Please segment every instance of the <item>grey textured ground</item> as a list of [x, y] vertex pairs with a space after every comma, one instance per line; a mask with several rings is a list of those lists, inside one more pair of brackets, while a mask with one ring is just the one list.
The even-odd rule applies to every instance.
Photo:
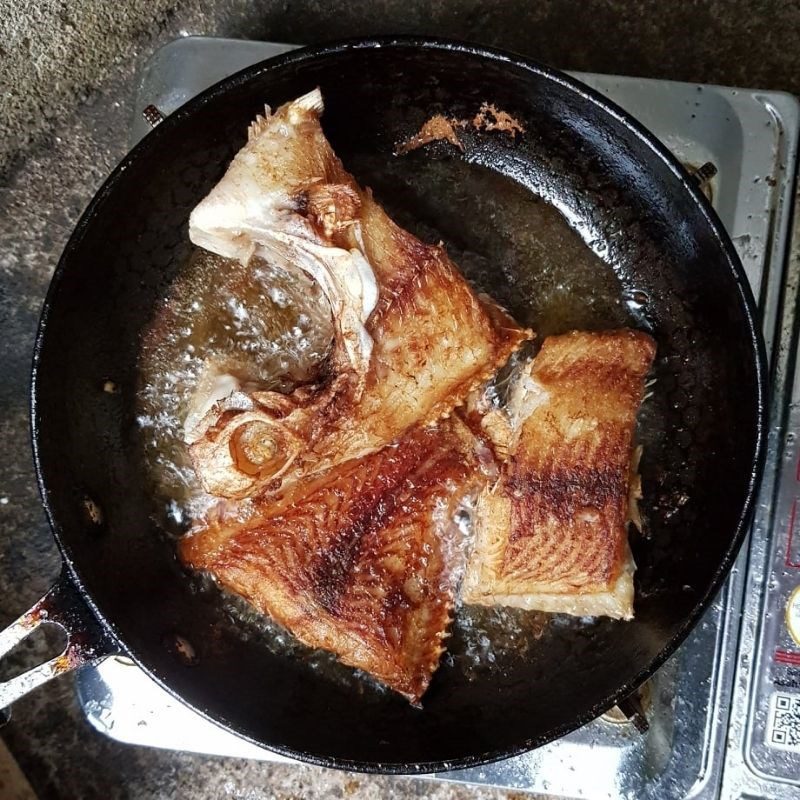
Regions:
[[35, 142], [46, 140], [46, 135], [113, 75], [126, 72], [135, 58], [180, 31], [301, 42], [379, 32], [422, 32], [474, 39], [522, 51], [560, 67], [742, 85], [798, 91], [800, 79], [793, 56], [800, 27], [800, 6], [788, 1], [713, 0], [709, 2], [627, 2], [623, 0], [502, 0], [459, 0], [429, 2], [385, 0], [284, 0], [277, 2], [248, 2], [244, 0], [137, 0], [70, 2], [64, 0], [0, 1], [0, 171]]
[[[364, 33], [423, 32], [473, 39], [517, 49], [560, 67], [784, 89], [800, 92], [795, 46], [800, 28], [800, 10], [795, 2], [624, 2], [620, 0], [526, 0], [449, 2], [310, 0], [250, 3], [240, 0], [133, 0], [72, 2], [0, 0], [0, 410], [0, 625], [6, 624], [44, 592], [57, 574], [59, 561], [38, 502], [28, 443], [27, 399], [28, 367], [39, 308], [57, 258], [84, 205], [124, 151], [136, 62], [181, 32], [304, 42]], [[309, 767], [272, 767], [256, 763], [196, 757], [116, 745], [94, 733], [81, 719], [68, 677], [16, 704], [13, 722], [1, 732], [42, 798], [128, 798], [136, 800], [173, 796], [192, 798], [371, 798], [483, 798], [512, 796], [399, 779], [352, 776]], [[32, 645], [19, 658], [36, 655]]]

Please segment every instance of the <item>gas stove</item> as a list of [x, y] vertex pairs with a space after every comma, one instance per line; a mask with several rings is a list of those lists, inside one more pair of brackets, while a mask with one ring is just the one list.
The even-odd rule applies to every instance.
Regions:
[[[710, 163], [717, 168], [707, 187], [718, 214], [731, 235], [759, 303], [773, 377], [773, 400], [768, 461], [751, 535], [722, 591], [687, 641], [635, 698], [573, 733], [535, 751], [491, 765], [428, 776], [431, 780], [494, 786], [564, 798], [787, 798], [800, 796], [800, 445], [794, 433], [800, 426], [800, 374], [795, 376], [797, 337], [796, 301], [800, 282], [800, 257], [790, 253], [800, 111], [796, 98], [780, 93], [582, 73], [576, 76], [632, 113], [693, 170]], [[126, 658], [114, 657], [81, 672], [78, 681], [79, 699], [89, 721], [99, 731], [122, 742], [216, 755], [292, 763], [288, 759], [233, 736], [176, 701]], [[185, 37], [159, 50], [141, 69], [136, 108], [147, 112], [133, 121], [130, 140], [133, 146], [154, 124], [208, 86], [246, 66], [293, 48], [286, 44]]]

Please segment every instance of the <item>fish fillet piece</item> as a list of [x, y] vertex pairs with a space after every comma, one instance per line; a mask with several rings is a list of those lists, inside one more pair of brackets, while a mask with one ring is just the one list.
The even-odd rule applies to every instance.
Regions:
[[486, 381], [530, 335], [490, 301], [475, 294], [441, 247], [426, 245], [393, 223], [368, 192], [364, 194], [361, 213], [364, 245], [381, 287], [378, 305], [366, 325], [375, 343], [362, 394], [342, 392], [328, 408], [330, 415], [317, 420], [320, 429], [308, 441], [309, 447], [301, 461], [301, 472], [314, 468], [314, 464], [329, 466], [345, 457], [367, 453], [396, 438], [412, 425], [432, 423], [463, 403], [473, 389]]
[[458, 546], [460, 533], [453, 522], [457, 508], [469, 493], [476, 490], [481, 473], [476, 456], [478, 442], [464, 424], [453, 418], [431, 427], [411, 430], [400, 441], [361, 459], [346, 462], [330, 472], [257, 505], [252, 517], [243, 523], [208, 522], [206, 528], [180, 541], [179, 554], [185, 565], [210, 572], [223, 586], [249, 600], [256, 608], [276, 620], [307, 645], [332, 651], [346, 664], [360, 668], [415, 703], [423, 695], [439, 662], [451, 615], [459, 557], [463, 572], [463, 549]]
[[[250, 139], [219, 184], [192, 214], [190, 232], [194, 242], [224, 255], [246, 258], [255, 253], [319, 279], [331, 306], [338, 337], [323, 380], [286, 395], [265, 391], [243, 391], [224, 376], [203, 383], [211, 388], [206, 396], [197, 396], [186, 429], [193, 465], [208, 493], [233, 499], [281, 490], [293, 482], [383, 447], [412, 426], [429, 424], [447, 415], [496, 371], [531, 333], [521, 328], [490, 300], [476, 295], [440, 246], [425, 244], [392, 222], [368, 190], [361, 189], [335, 156], [320, 127], [321, 96], [312, 92], [255, 123]], [[334, 278], [355, 289], [349, 294], [335, 291]]]
[[505, 456], [497, 483], [482, 490], [476, 503], [474, 548], [467, 567], [462, 596], [465, 603], [509, 605], [538, 610], [631, 619], [633, 615], [633, 573], [635, 568], [628, 544], [626, 527], [632, 512], [639, 481], [631, 477], [636, 473], [638, 454], [634, 441], [636, 416], [643, 397], [645, 379], [655, 355], [654, 341], [646, 334], [629, 330], [596, 333], [577, 332], [547, 338], [535, 360], [525, 368], [512, 391], [505, 425], [498, 422], [497, 412], [482, 423], [498, 453]]
[[[318, 122], [324, 107], [321, 93], [317, 88], [271, 113], [269, 107], [249, 126], [247, 143], [235, 156], [222, 179], [192, 211], [189, 223], [190, 241], [214, 253], [246, 263], [256, 255], [288, 271], [302, 270], [316, 280], [330, 303], [340, 343], [352, 368], [361, 375], [366, 369], [373, 344], [363, 324], [377, 303], [378, 290], [371, 267], [359, 246], [358, 220], [353, 215], [359, 199], [352, 181], [333, 152]], [[352, 236], [342, 247], [330, 241], [335, 230], [353, 227]]]

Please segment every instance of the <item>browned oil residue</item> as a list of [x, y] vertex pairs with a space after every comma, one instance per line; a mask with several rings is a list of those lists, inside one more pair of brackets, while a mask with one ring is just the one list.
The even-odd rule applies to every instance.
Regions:
[[525, 133], [525, 127], [514, 116], [490, 103], [484, 101], [479, 110], [471, 119], [465, 119], [435, 114], [425, 121], [418, 132], [399, 144], [395, 150], [395, 155], [403, 155], [435, 141], [445, 141], [464, 153], [465, 147], [456, 132], [456, 128], [464, 129], [471, 127], [477, 131], [497, 131], [505, 133], [514, 138]]

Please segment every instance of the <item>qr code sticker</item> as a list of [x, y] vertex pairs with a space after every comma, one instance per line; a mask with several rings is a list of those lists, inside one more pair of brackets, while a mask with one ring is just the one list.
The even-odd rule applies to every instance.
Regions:
[[769, 718], [767, 729], [766, 744], [776, 748], [800, 753], [800, 694], [792, 694], [776, 692], [771, 696]]

